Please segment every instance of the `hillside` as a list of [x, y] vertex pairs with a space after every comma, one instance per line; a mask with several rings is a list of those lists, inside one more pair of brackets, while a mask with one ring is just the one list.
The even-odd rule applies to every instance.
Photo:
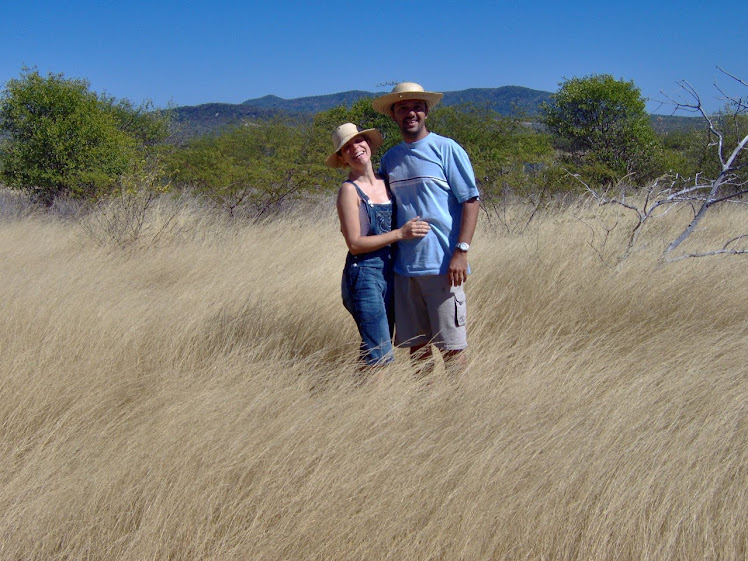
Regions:
[[215, 132], [227, 126], [235, 125], [248, 120], [258, 120], [275, 118], [283, 112], [276, 109], [262, 107], [223, 103], [210, 103], [194, 106], [183, 106], [174, 108], [170, 110], [172, 126], [174, 133], [177, 137], [192, 137]]
[[[311, 118], [314, 114], [343, 105], [350, 106], [361, 98], [374, 98], [382, 93], [351, 90], [332, 94], [286, 99], [273, 95], [267, 95], [260, 98], [248, 99], [240, 104], [212, 103], [195, 106], [181, 106], [171, 110], [178, 137], [188, 137], [209, 133], [250, 120], [276, 118], [281, 115], [304, 119]], [[537, 115], [541, 103], [550, 100], [550, 93], [517, 86], [505, 86], [497, 88], [475, 88], [458, 91], [445, 92], [442, 104], [446, 106], [454, 105], [471, 104], [487, 107], [502, 115]]]
[[[518, 113], [534, 115], [538, 113], [541, 104], [550, 100], [551, 93], [518, 86], [505, 86], [496, 88], [474, 88], [457, 91], [444, 92], [443, 105], [448, 106], [466, 104], [473, 104], [487, 107], [503, 115], [514, 115]], [[287, 100], [274, 96], [268, 96], [244, 101], [242, 105], [280, 109], [290, 111], [314, 113], [342, 105], [349, 106], [363, 97], [375, 98], [383, 92], [369, 92], [357, 90], [318, 96], [303, 97]]]
[[349, 91], [325, 95], [286, 99], [273, 95], [269, 95], [259, 98], [246, 100], [240, 105], [280, 110], [289, 112], [310, 113], [315, 113], [333, 108], [342, 105], [349, 106], [360, 99], [366, 97], [375, 97], [380, 94], [357, 90]]
[[[282, 115], [300, 119], [308, 119], [317, 113], [343, 105], [349, 107], [361, 98], [374, 98], [382, 93], [357, 90], [289, 99], [271, 95], [246, 100], [240, 104], [212, 103], [195, 106], [183, 106], [171, 109], [178, 136], [187, 137], [209, 133], [250, 120], [276, 118]], [[552, 93], [519, 86], [504, 86], [495, 88], [471, 88], [463, 90], [445, 92], [441, 105], [450, 106], [470, 104], [491, 109], [504, 116], [522, 116], [532, 119], [538, 116], [542, 104], [550, 101]], [[691, 129], [701, 124], [701, 118], [686, 116], [652, 115], [653, 126], [660, 133]]]

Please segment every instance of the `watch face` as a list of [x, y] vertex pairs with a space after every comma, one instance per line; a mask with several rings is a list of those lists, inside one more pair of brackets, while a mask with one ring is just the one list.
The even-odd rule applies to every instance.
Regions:
[[457, 249], [458, 249], [464, 252], [468, 251], [470, 245], [464, 242], [460, 242], [456, 244]]

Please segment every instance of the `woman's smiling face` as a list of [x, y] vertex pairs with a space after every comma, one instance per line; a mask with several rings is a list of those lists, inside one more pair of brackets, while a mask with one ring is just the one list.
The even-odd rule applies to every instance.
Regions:
[[339, 152], [344, 163], [353, 168], [358, 168], [370, 161], [371, 157], [371, 150], [367, 139], [362, 135], [357, 135], [346, 143]]

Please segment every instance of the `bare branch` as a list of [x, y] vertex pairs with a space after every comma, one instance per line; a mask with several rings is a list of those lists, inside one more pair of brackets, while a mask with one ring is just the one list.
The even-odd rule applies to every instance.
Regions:
[[717, 69], [724, 74], [736, 81], [744, 86], [748, 87], [748, 83], [741, 79], [728, 72], [719, 66], [717, 66]]
[[690, 258], [694, 258], [711, 256], [725, 254], [737, 255], [742, 254], [748, 254], [748, 250], [737, 250], [721, 249], [707, 252], [686, 254], [671, 258], [667, 258], [665, 261], [668, 263], [678, 262]]
[[[746, 135], [738, 144], [733, 151], [728, 159], [726, 163], [723, 163], [724, 171], [732, 167], [734, 162], [737, 158], [739, 154], [745, 147], [748, 143], [748, 135]], [[721, 146], [720, 148], [720, 160], [721, 158]]]
[[727, 241], [723, 247], [723, 249], [727, 249], [729, 245], [741, 239], [748, 238], [748, 234], [744, 234], [731, 239], [732, 240]]
[[[600, 204], [617, 204], [635, 212], [639, 222], [632, 228], [627, 254], [645, 222], [654, 216], [655, 210], [662, 208], [666, 210], [656, 216], [662, 216], [674, 208], [680, 208], [682, 204], [689, 205], [694, 215], [689, 223], [676, 239], [671, 242], [664, 251], [665, 257], [686, 240], [696, 229], [710, 207], [719, 203], [730, 202], [743, 203], [740, 199], [748, 193], [748, 180], [737, 174], [748, 166], [748, 162], [738, 163], [739, 158], [748, 150], [748, 134], [739, 140], [730, 153], [726, 156], [726, 131], [720, 128], [725, 119], [732, 118], [734, 130], [739, 132], [741, 123], [739, 119], [748, 108], [746, 98], [731, 96], [721, 89], [715, 80], [714, 86], [732, 108], [731, 112], [724, 111], [713, 117], [706, 112], [699, 94], [689, 82], [683, 80], [677, 83], [683, 94], [677, 98], [661, 92], [674, 106], [674, 112], [681, 110], [700, 114], [708, 125], [709, 145], [716, 147], [716, 154], [721, 169], [715, 179], [703, 178], [700, 172], [690, 181], [676, 176], [666, 188], [657, 190], [659, 179], [648, 190], [641, 209], [618, 199], [605, 197], [582, 182]], [[728, 246], [748, 236], [742, 235], [729, 240], [722, 249], [669, 258], [669, 262], [687, 258], [723, 254], [748, 254], [748, 249], [735, 249]], [[719, 71], [742, 86], [748, 87], [748, 82], [718, 67]], [[728, 187], [732, 192], [725, 194]]]
[[710, 205], [734, 199], [748, 193], [748, 189], [736, 193], [732, 193], [721, 198], [709, 201]]

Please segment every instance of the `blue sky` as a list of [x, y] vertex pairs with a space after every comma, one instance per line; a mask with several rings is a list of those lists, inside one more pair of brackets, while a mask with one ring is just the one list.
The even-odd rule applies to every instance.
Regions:
[[[120, 2], [18, 0], [5, 4], [0, 22], [0, 84], [19, 75], [23, 65], [90, 81], [92, 90], [135, 101], [152, 100], [158, 107], [216, 102], [236, 103], [270, 94], [291, 98], [350, 90], [390, 91], [382, 82], [419, 81], [427, 90], [442, 91], [515, 85], [554, 92], [563, 79], [603, 72], [635, 83], [646, 98], [663, 99], [661, 91], [679, 96], [678, 80], [686, 80], [698, 90], [708, 110], [715, 110], [722, 105], [714, 86], [715, 79], [731, 95], [748, 96], [748, 90], [718, 72], [717, 65], [748, 81], [747, 32], [748, 0], [684, 1], [562, 2], [451, 1], [295, 2], [290, 0], [183, 2], [161, 0]], [[652, 101], [647, 105], [651, 112], [669, 113], [672, 109]]]

